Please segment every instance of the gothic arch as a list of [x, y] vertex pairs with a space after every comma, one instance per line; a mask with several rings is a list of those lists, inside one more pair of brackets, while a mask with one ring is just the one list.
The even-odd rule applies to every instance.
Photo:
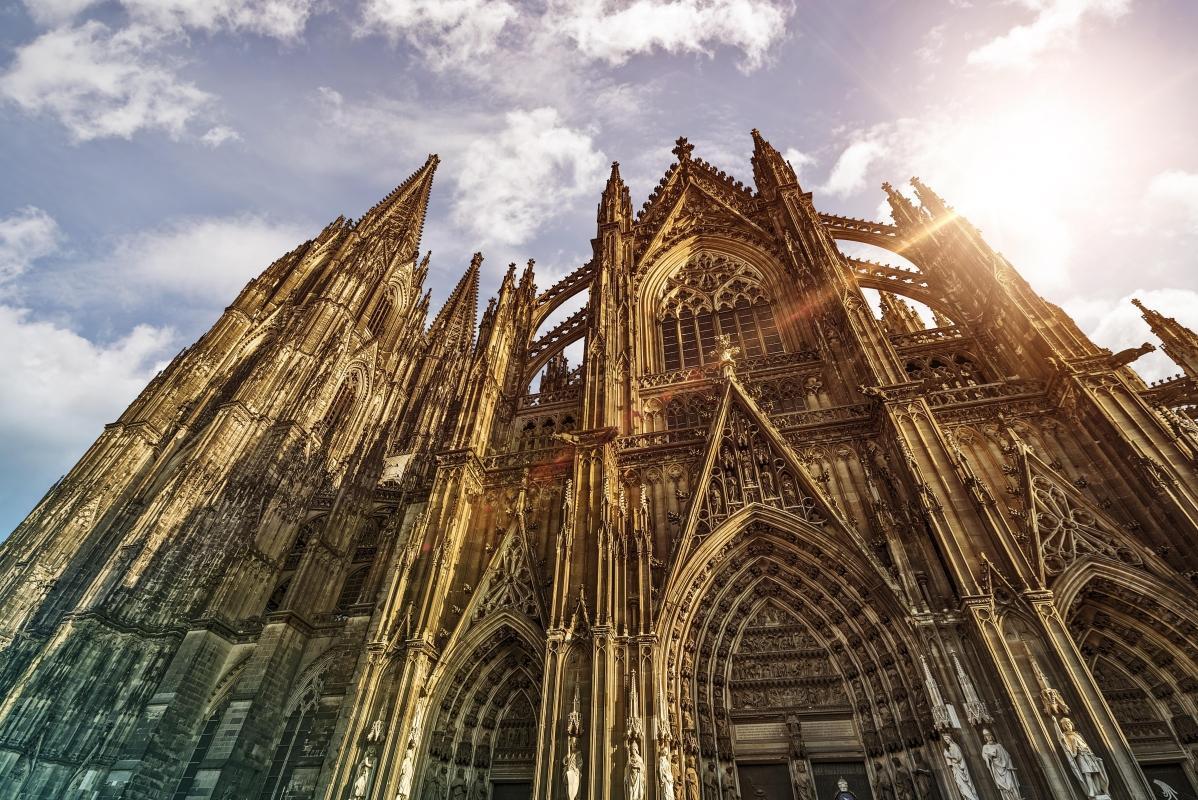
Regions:
[[[512, 743], [503, 737], [524, 735], [512, 729], [513, 709], [531, 708], [532, 714], [519, 713], [520, 725], [537, 725], [544, 658], [544, 636], [537, 625], [505, 608], [485, 617], [447, 647], [447, 655], [430, 678], [431, 689], [425, 740], [426, 750], [421, 771], [426, 795], [430, 786], [440, 784], [440, 792], [457, 780], [485, 783], [497, 747]], [[509, 747], [503, 767], [505, 777], [531, 777], [534, 764], [514, 758]]]
[[[853, 546], [833, 539], [826, 531], [772, 508], [756, 507], [729, 519], [711, 534], [667, 588], [661, 619], [665, 668], [660, 694], [666, 701], [675, 739], [683, 744], [683, 757], [702, 774], [719, 773], [721, 782], [731, 779], [728, 766], [744, 756], [737, 727], [741, 722], [772, 726], [776, 736], [785, 737], [794, 781], [805, 763], [804, 747], [814, 743], [817, 752], [848, 754], [862, 762], [884, 756], [912, 764], [933, 725], [914, 666], [918, 646], [913, 632], [900, 627], [901, 605], [868, 563], [852, 553]], [[793, 647], [793, 663], [764, 680], [774, 684], [766, 693], [733, 680], [732, 660], [743, 647], [746, 628], [765, 608], [776, 607], [793, 619], [790, 634], [808, 644]], [[785, 673], [805, 676], [793, 685], [772, 676]]]

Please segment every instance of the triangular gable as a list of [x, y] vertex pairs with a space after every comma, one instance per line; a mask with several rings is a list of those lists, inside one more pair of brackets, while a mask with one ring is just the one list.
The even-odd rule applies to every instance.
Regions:
[[678, 572], [705, 538], [730, 517], [747, 507], [755, 505], [775, 508], [813, 525], [839, 531], [850, 539], [875, 568], [884, 581], [897, 591], [897, 585], [859, 534], [841, 518], [833, 503], [809, 475], [790, 446], [737, 380], [733, 377], [727, 380], [718, 409], [713, 419], [701, 471], [694, 485], [689, 510], [684, 520], [672, 572]]
[[502, 538], [463, 615], [463, 631], [494, 613], [506, 610], [539, 622], [543, 629], [546, 624], [546, 615], [534, 561], [520, 524], [515, 522]]
[[1027, 535], [1025, 554], [1036, 572], [1041, 585], [1045, 586], [1077, 560], [1090, 557], [1126, 564], [1143, 565], [1146, 559], [1155, 562], [1156, 558], [1144, 546], [1129, 538], [1119, 524], [1021, 442], [1016, 442], [1018, 468], [1022, 484]]
[[651, 236], [642, 253], [642, 258], [651, 254], [661, 248], [670, 246], [678, 239], [700, 231], [715, 228], [737, 228], [750, 231], [766, 242], [770, 239], [769, 234], [742, 213], [705, 190], [692, 180], [687, 180], [669, 211], [655, 228], [652, 222], [641, 232], [641, 236]]

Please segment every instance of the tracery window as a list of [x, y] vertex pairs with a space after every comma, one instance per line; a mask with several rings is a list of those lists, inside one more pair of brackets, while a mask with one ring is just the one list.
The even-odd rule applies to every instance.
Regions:
[[725, 256], [703, 253], [692, 260], [671, 283], [671, 289], [663, 300], [658, 315], [661, 334], [663, 365], [668, 370], [696, 367], [712, 362], [717, 336], [727, 335], [744, 356], [749, 358], [784, 352], [771, 302], [763, 289], [761, 275], [746, 263]]
[[367, 328], [373, 337], [378, 338], [385, 332], [387, 323], [389, 320], [393, 306], [392, 295], [388, 292], [378, 299], [372, 311], [367, 324]]
[[318, 674], [304, 687], [287, 717], [282, 736], [275, 750], [265, 783], [258, 796], [259, 800], [307, 799], [312, 797], [336, 719], [339, 702], [337, 698], [327, 698], [322, 695], [325, 688], [322, 676]]

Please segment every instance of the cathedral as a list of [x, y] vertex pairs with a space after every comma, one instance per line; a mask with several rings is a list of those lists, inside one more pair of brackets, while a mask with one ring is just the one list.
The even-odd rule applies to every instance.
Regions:
[[511, 265], [480, 313], [480, 253], [432, 319], [420, 238], [438, 159], [435, 155], [360, 219], [339, 218], [249, 282], [211, 329], [162, 370], [0, 547], [0, 798], [112, 800], [1182, 800], [1198, 793], [1198, 334], [1151, 308], [1140, 310], [1181, 374], [1149, 386], [1129, 366], [1154, 345], [1113, 353], [1094, 344], [1060, 308], [1044, 300], [971, 224], [916, 178], [909, 193], [883, 184], [892, 223], [823, 213], [776, 148], [754, 130], [751, 185], [699, 158], [687, 140], [638, 212], [615, 163], [599, 197], [590, 259], [549, 286], [538, 286], [533, 264]]

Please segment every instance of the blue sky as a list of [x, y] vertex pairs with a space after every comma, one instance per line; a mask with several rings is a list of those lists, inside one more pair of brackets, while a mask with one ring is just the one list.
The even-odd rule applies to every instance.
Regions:
[[[700, 156], [748, 182], [749, 129], [756, 126], [789, 157], [822, 210], [886, 218], [879, 184], [919, 175], [974, 221], [1044, 295], [1065, 306], [1101, 344], [1117, 349], [1149, 338], [1127, 298], [1132, 295], [1198, 327], [1198, 155], [1192, 132], [1198, 128], [1198, 4], [1187, 0], [376, 0], [9, 0], [0, 4], [0, 463], [0, 531], [10, 530], [163, 363], [202, 332], [248, 278], [339, 214], [357, 216], [435, 151], [442, 155], [426, 237], [435, 301], [445, 296], [475, 250], [483, 250], [490, 288], [508, 261], [536, 258], [543, 286], [587, 259], [597, 199], [611, 160], [619, 160], [638, 207], [670, 162], [674, 138], [686, 134]], [[1156, 353], [1136, 364], [1149, 379], [1177, 371]]]

